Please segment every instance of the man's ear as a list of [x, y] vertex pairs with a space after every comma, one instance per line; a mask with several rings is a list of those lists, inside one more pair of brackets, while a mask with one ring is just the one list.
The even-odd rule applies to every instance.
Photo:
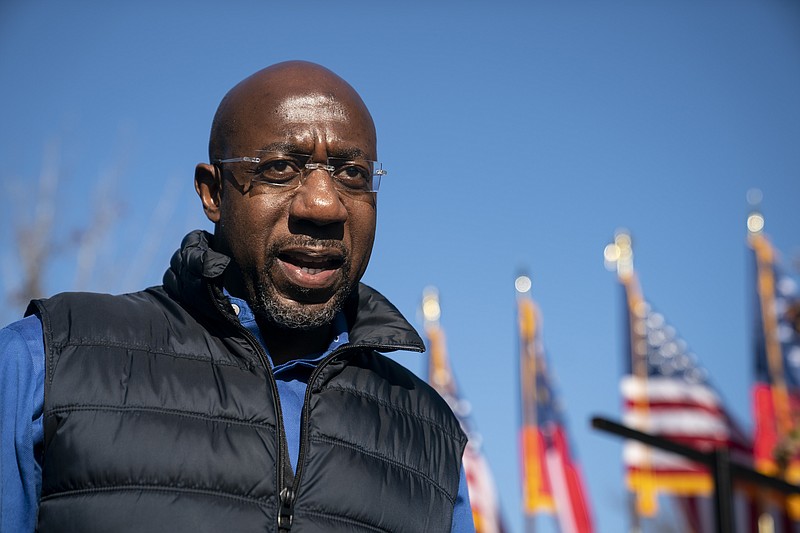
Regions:
[[215, 224], [219, 222], [220, 218], [220, 206], [222, 183], [222, 178], [221, 173], [216, 166], [203, 163], [196, 165], [195, 174], [195, 189], [202, 202], [204, 211], [208, 219]]

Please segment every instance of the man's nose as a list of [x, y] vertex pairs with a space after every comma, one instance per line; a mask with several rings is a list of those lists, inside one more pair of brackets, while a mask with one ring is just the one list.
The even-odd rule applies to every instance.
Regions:
[[292, 199], [289, 216], [296, 221], [306, 221], [318, 226], [341, 223], [346, 221], [348, 214], [346, 207], [342, 201], [340, 194], [335, 187], [333, 179], [329, 172], [321, 168], [308, 170], [301, 184]]

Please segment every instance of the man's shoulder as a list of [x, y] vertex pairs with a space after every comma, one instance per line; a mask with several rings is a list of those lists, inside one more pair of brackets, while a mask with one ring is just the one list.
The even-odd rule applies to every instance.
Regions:
[[5, 337], [9, 339], [14, 338], [23, 341], [32, 337], [37, 333], [41, 334], [41, 320], [35, 315], [30, 315], [11, 323], [0, 329]]
[[104, 293], [100, 292], [69, 291], [58, 293], [50, 297], [34, 300], [34, 302], [49, 302], [58, 303], [63, 302], [68, 304], [78, 302], [89, 302], [99, 304], [117, 304], [123, 302], [149, 297], [154, 294], [164, 293], [163, 287], [159, 285], [132, 292], [117, 294]]
[[44, 351], [42, 333], [42, 325], [40, 320], [36, 315], [23, 318], [0, 329], [0, 376], [35, 376], [43, 371]]
[[114, 294], [90, 292], [67, 292], [59, 293], [48, 298], [33, 300], [26, 311], [27, 316], [44, 310], [50, 313], [68, 312], [79, 310], [81, 314], [90, 314], [115, 313], [117, 309], [126, 312], [130, 312], [137, 307], [145, 308], [154, 304], [163, 297], [169, 299], [162, 286], [155, 286], [135, 292], [120, 294]]
[[29, 305], [26, 315], [37, 313], [42, 320], [46, 337], [53, 334], [68, 334], [75, 331], [82, 336], [91, 337], [97, 334], [103, 336], [111, 324], [117, 327], [130, 326], [146, 330], [154, 325], [164, 322], [164, 316], [181, 312], [179, 307], [165, 292], [162, 287], [158, 286], [145, 289], [141, 291], [116, 295], [86, 292], [67, 292], [58, 294], [46, 299], [35, 300]]
[[0, 348], [4, 351], [12, 350], [19, 351], [29, 351], [31, 346], [41, 342], [42, 329], [40, 320], [36, 315], [32, 315], [11, 323], [0, 329]]

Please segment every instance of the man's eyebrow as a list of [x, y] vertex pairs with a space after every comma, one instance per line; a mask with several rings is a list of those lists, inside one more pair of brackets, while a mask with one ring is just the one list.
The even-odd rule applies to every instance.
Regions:
[[365, 151], [358, 148], [352, 147], [354, 148], [347, 148], [335, 149], [330, 152], [329, 156], [334, 158], [341, 159], [355, 160], [360, 159], [370, 159]]

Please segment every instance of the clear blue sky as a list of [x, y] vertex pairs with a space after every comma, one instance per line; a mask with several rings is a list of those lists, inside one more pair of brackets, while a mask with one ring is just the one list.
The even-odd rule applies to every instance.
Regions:
[[[620, 441], [588, 428], [592, 413], [620, 418], [619, 378], [623, 345], [621, 300], [614, 275], [603, 269], [602, 250], [621, 226], [633, 232], [636, 264], [646, 297], [675, 325], [709, 371], [733, 413], [750, 429], [749, 283], [745, 242], [746, 190], [761, 188], [767, 232], [789, 259], [798, 256], [800, 242], [800, 5], [791, 1], [513, 2], [344, 2], [162, 2], [104, 3], [7, 0], [0, 5], [0, 178], [6, 204], [0, 215], [1, 268], [5, 292], [20, 277], [12, 247], [14, 225], [29, 219], [48, 145], [60, 153], [55, 236], [59, 259], [48, 271], [47, 293], [75, 288], [74, 237], [101, 204], [117, 214], [104, 223], [95, 273], [83, 288], [116, 292], [157, 284], [182, 235], [195, 227], [209, 228], [192, 187], [193, 166], [205, 159], [209, 125], [219, 99], [236, 82], [263, 66], [290, 58], [316, 61], [339, 73], [360, 92], [373, 114], [379, 131], [379, 157], [390, 172], [381, 189], [377, 243], [365, 281], [385, 293], [419, 327], [421, 290], [430, 283], [439, 287], [450, 353], [463, 392], [471, 401], [512, 531], [521, 532], [517, 454], [517, 371], [513, 280], [519, 268], [527, 268], [545, 318], [545, 340], [568, 414], [574, 444], [584, 469], [600, 531], [614, 533], [626, 527]], [[408, 354], [397, 358], [415, 371], [423, 370], [423, 357]], [[10, 322], [19, 311], [5, 308], [1, 317]]]

